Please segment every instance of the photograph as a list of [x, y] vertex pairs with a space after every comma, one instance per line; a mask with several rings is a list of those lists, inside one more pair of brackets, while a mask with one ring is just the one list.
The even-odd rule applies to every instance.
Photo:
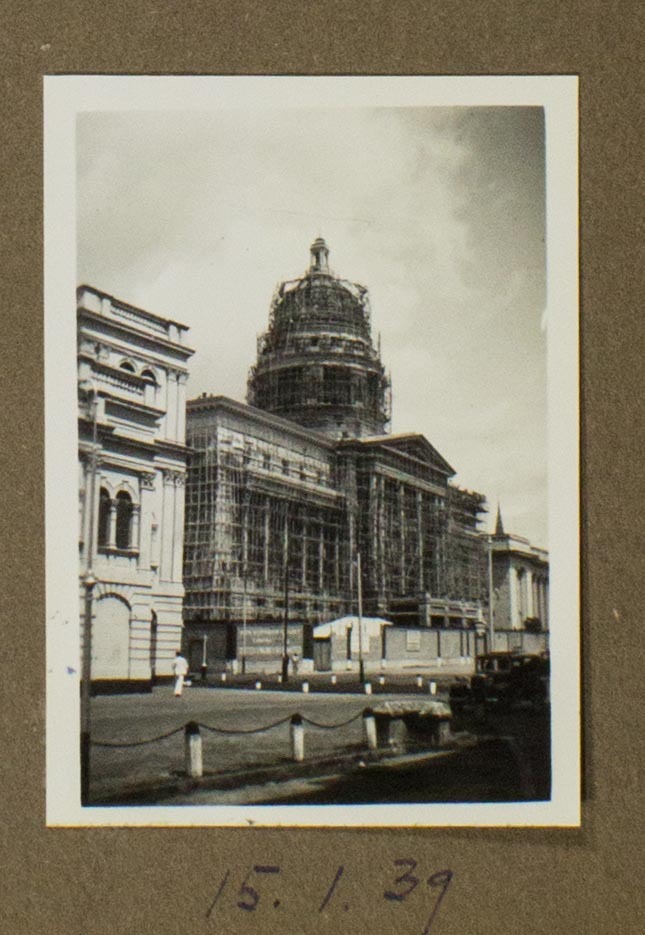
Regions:
[[47, 549], [47, 821], [53, 825], [578, 825], [580, 806], [578, 451], [577, 86], [574, 77], [340, 78], [55, 76], [45, 79], [45, 308]]

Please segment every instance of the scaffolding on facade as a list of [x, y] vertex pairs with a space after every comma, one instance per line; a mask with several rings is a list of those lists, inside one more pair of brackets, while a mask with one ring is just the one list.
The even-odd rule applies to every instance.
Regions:
[[349, 557], [345, 508], [326, 483], [321, 471], [248, 444], [240, 446], [233, 440], [193, 436], [190, 441], [193, 452], [189, 458], [185, 532], [185, 552], [186, 618], [225, 622], [279, 622], [283, 616], [285, 575], [290, 592], [289, 608], [292, 618], [312, 623], [345, 613]]

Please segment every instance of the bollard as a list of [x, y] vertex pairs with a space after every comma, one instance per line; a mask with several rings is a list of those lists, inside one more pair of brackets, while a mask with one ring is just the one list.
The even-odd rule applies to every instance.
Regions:
[[185, 767], [187, 775], [191, 778], [200, 778], [203, 774], [202, 741], [199, 726], [196, 722], [192, 721], [185, 725]]
[[364, 692], [367, 696], [372, 694], [372, 686], [370, 682], [365, 682], [364, 685]]
[[222, 674], [221, 672], [221, 682], [224, 683], [225, 683], [227, 679], [227, 675], [224, 671]]
[[332, 685], [336, 685], [337, 681], [337, 676], [334, 674], [332, 674], [330, 680]]
[[296, 713], [291, 717], [290, 724], [290, 730], [292, 750], [292, 757], [295, 762], [302, 762], [304, 759], [304, 726], [302, 716]]
[[277, 679], [278, 684], [282, 684], [283, 679], [281, 674], [278, 674]]
[[428, 688], [429, 686], [429, 691], [431, 695], [436, 695], [437, 691], [437, 683], [434, 681], [429, 681]]
[[380, 686], [384, 686], [385, 684], [385, 677], [384, 675], [380, 675], [378, 680]]
[[261, 690], [262, 686], [262, 685], [261, 681], [256, 681], [254, 686], [256, 690]]
[[417, 675], [416, 680], [416, 686], [419, 688], [423, 687], [423, 678], [421, 675]]
[[309, 682], [307, 681], [303, 681], [301, 686], [303, 694], [304, 693], [309, 693]]
[[368, 749], [373, 751], [378, 749], [376, 725], [374, 714], [372, 708], [366, 708], [363, 713], [363, 719], [364, 727]]

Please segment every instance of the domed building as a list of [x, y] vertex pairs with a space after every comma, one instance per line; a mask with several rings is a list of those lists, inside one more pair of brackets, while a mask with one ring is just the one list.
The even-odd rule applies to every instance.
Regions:
[[[320, 237], [311, 245], [309, 267], [301, 278], [280, 283], [271, 302], [268, 329], [258, 340], [257, 357], [248, 377], [248, 405], [208, 393], [187, 403], [188, 467], [186, 493], [184, 568], [184, 645], [192, 669], [279, 671], [287, 654], [298, 655], [302, 670], [356, 667], [355, 638], [349, 631], [358, 608], [359, 572], [363, 614], [381, 622], [360, 649], [368, 666], [414, 667], [470, 658], [482, 647], [480, 633], [487, 609], [487, 567], [485, 545], [477, 525], [486, 505], [483, 495], [461, 489], [452, 482], [455, 471], [422, 434], [390, 434], [390, 382], [372, 338], [367, 288], [332, 274], [326, 242]], [[348, 638], [328, 644], [331, 622], [341, 620]]]
[[248, 403], [335, 438], [385, 434], [390, 418], [390, 384], [379, 356], [372, 342], [368, 295], [366, 287], [340, 279], [332, 274], [329, 267], [329, 251], [323, 238], [317, 238], [312, 245], [310, 267], [302, 278], [281, 283], [276, 292], [271, 306], [269, 328], [258, 342], [257, 362], [250, 372], [248, 384]]

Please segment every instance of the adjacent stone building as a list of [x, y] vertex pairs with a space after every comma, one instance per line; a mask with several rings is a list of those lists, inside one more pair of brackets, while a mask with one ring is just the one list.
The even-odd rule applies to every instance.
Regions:
[[77, 291], [79, 430], [79, 531], [81, 618], [83, 624], [88, 571], [93, 572], [92, 681], [108, 689], [148, 688], [156, 677], [170, 676], [172, 659], [181, 642], [183, 589], [182, 576], [185, 472], [186, 457], [185, 430], [187, 363], [193, 352], [186, 344], [187, 327], [132, 306], [86, 285]]
[[517, 636], [519, 630], [531, 633], [547, 633], [549, 629], [549, 567], [548, 552], [533, 545], [525, 538], [505, 532], [500, 510], [498, 509], [496, 528], [490, 542], [492, 553], [494, 600], [494, 627], [499, 633], [508, 632], [513, 634], [509, 642], [520, 647], [524, 642]]

